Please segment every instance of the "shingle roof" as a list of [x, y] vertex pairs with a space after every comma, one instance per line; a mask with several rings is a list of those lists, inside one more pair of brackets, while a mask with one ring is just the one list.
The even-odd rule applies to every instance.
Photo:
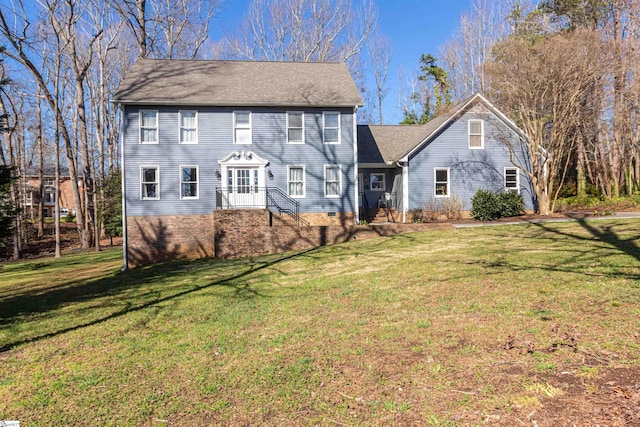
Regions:
[[[38, 166], [31, 165], [26, 168], [24, 176], [39, 176], [40, 170]], [[55, 166], [51, 165], [44, 165], [43, 170], [43, 176], [48, 177], [55, 177]], [[65, 166], [60, 166], [59, 171], [61, 177], [69, 177], [69, 169]]]
[[482, 102], [517, 132], [522, 133], [513, 123], [480, 94], [476, 94], [453, 106], [447, 111], [437, 116], [424, 125], [367, 125], [358, 127], [358, 162], [363, 163], [382, 163], [391, 164], [407, 156], [424, 143], [437, 135], [442, 127], [477, 101]]
[[240, 61], [139, 59], [133, 66], [114, 95], [112, 101], [117, 103], [231, 106], [276, 106], [299, 107], [313, 106], [324, 107], [349, 107], [364, 105], [360, 95], [345, 63], [307, 63]]
[[358, 161], [361, 163], [391, 163], [401, 158], [406, 151], [416, 145], [419, 141], [424, 133], [424, 126], [420, 125], [362, 125], [358, 127]]

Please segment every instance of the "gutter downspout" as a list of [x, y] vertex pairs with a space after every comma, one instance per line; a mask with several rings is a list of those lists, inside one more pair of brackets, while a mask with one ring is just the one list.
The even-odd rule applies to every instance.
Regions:
[[353, 134], [354, 156], [353, 160], [354, 168], [354, 191], [355, 199], [354, 197], [355, 204], [354, 208], [355, 212], [355, 225], [358, 225], [360, 223], [359, 214], [359, 208], [360, 204], [359, 195], [359, 190], [358, 173], [359, 169], [357, 143], [358, 145], [357, 136], [357, 106], [354, 106], [353, 119]]
[[121, 182], [122, 204], [122, 217], [123, 225], [122, 223], [123, 237], [123, 266], [121, 270], [123, 272], [127, 271], [128, 267], [128, 252], [127, 229], [126, 193], [126, 178], [125, 156], [124, 133], [126, 116], [125, 114], [124, 107], [120, 104], [120, 112], [122, 116], [121, 120], [120, 133], [119, 137], [121, 150]]
[[402, 167], [402, 189], [403, 187], [402, 193], [403, 197], [402, 204], [403, 223], [406, 223], [407, 210], [409, 201], [409, 184], [408, 179], [409, 169], [408, 160], [398, 160], [396, 163], [398, 167]]

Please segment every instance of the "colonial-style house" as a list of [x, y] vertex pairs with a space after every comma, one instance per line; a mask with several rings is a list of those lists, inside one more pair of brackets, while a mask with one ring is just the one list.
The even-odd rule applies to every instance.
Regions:
[[528, 208], [533, 208], [529, 182], [510, 160], [522, 154], [507, 148], [524, 137], [515, 125], [479, 94], [474, 96], [423, 126], [356, 126], [356, 109], [363, 104], [360, 94], [345, 64], [230, 61], [206, 61], [141, 59], [133, 66], [112, 99], [123, 110], [122, 157], [126, 254], [144, 262], [146, 254], [171, 251], [176, 254], [214, 255], [217, 231], [210, 225], [215, 211], [261, 208], [298, 226], [353, 226], [369, 208], [396, 208], [395, 221], [408, 221], [407, 211], [424, 205], [430, 199], [457, 197], [468, 211], [472, 195], [478, 188], [497, 189], [506, 188], [523, 193]]
[[[200, 230], [199, 224], [207, 224], [215, 209], [269, 208], [302, 224], [341, 224], [357, 222], [356, 110], [363, 102], [345, 63], [296, 63], [274, 62], [166, 60], [141, 59], [133, 66], [112, 99], [121, 106], [123, 117], [122, 159], [126, 242], [132, 247], [147, 248], [152, 241], [165, 248], [168, 237], [189, 240], [187, 245], [205, 255], [212, 253], [213, 236]], [[189, 230], [176, 231], [187, 223]], [[191, 230], [199, 236], [184, 235]], [[192, 251], [184, 246], [179, 251]]]

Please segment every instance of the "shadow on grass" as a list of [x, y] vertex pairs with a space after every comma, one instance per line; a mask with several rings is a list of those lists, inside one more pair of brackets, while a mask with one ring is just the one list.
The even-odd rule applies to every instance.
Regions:
[[[639, 239], [637, 235], [632, 235], [628, 238], [623, 238], [614, 230], [621, 224], [597, 224], [584, 219], [579, 219], [574, 222], [587, 231], [587, 235], [569, 231], [554, 226], [550, 223], [538, 222], [530, 222], [529, 226], [536, 228], [539, 232], [534, 234], [535, 240], [546, 241], [554, 246], [548, 247], [549, 255], [549, 261], [542, 265], [533, 266], [526, 262], [519, 264], [500, 258], [482, 262], [485, 267], [507, 269], [513, 271], [542, 270], [551, 272], [579, 274], [591, 277], [606, 277], [618, 279], [640, 280], [640, 273], [635, 266], [620, 266], [612, 271], [593, 270], [585, 269], [585, 264], [594, 263], [601, 265], [604, 259], [622, 254], [632, 257], [635, 261], [640, 261], [640, 247], [637, 242]], [[581, 245], [579, 250], [567, 242], [576, 241]], [[526, 257], [526, 249], [520, 254]], [[533, 250], [537, 252], [539, 248], [534, 246]], [[503, 235], [501, 237], [511, 238], [511, 236]]]
[[[169, 275], [184, 271], [189, 267], [200, 264], [204, 266], [216, 261], [210, 260], [180, 261], [170, 262], [149, 267], [130, 270], [87, 283], [87, 280], [71, 281], [63, 288], [59, 286], [48, 292], [35, 291], [0, 300], [0, 325], [11, 323], [16, 317], [34, 315], [51, 311], [72, 303], [78, 303], [110, 296], [115, 298], [124, 291], [152, 283], [156, 279], [165, 279]], [[248, 282], [236, 282], [261, 270], [271, 267], [288, 260], [309, 255], [318, 249], [310, 249], [305, 251], [288, 254], [262, 262], [254, 262], [247, 260], [226, 263], [230, 269], [235, 265], [245, 271], [201, 285], [191, 286], [187, 289], [165, 296], [156, 295], [153, 299], [136, 305], [127, 302], [126, 307], [104, 316], [52, 332], [44, 333], [37, 336], [0, 344], [0, 353], [8, 351], [17, 346], [42, 340], [94, 325], [135, 312], [209, 288], [219, 286], [233, 288], [235, 297], [245, 299], [266, 296], [252, 288]], [[151, 293], [159, 294], [158, 289], [138, 296], [143, 297]]]

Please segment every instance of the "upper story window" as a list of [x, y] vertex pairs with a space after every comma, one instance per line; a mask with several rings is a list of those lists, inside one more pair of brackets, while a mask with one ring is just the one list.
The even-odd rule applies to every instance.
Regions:
[[139, 122], [140, 122], [140, 143], [158, 144], [158, 111], [154, 110], [141, 110]]
[[449, 168], [434, 168], [434, 193], [435, 197], [450, 197], [450, 189]]
[[519, 177], [518, 168], [504, 168], [504, 182], [505, 190], [510, 191], [514, 191], [520, 193]]
[[325, 197], [339, 197], [341, 194], [341, 177], [342, 177], [340, 165], [325, 165], [324, 169], [325, 181]]
[[186, 111], [182, 110], [184, 111], [179, 111], [180, 141], [181, 144], [197, 144], [197, 111]]
[[181, 199], [198, 199], [198, 166], [181, 166], [180, 171]]
[[43, 185], [46, 186], [53, 186], [54, 184], [54, 179], [49, 178], [45, 178], [43, 181]]
[[234, 144], [252, 144], [251, 125], [251, 112], [247, 111], [235, 111], [234, 114]]
[[469, 120], [468, 125], [468, 137], [469, 141], [468, 143], [470, 149], [484, 149], [484, 120]]
[[385, 174], [383, 173], [373, 173], [371, 174], [370, 175], [370, 190], [373, 191], [385, 191], [386, 186], [385, 185]]
[[305, 170], [304, 166], [288, 166], [288, 188], [289, 196], [294, 197], [305, 197]]
[[323, 112], [323, 140], [325, 144], [340, 144], [340, 112]]
[[293, 144], [304, 144], [304, 112], [287, 112], [287, 142]]
[[146, 200], [157, 200], [160, 198], [159, 189], [159, 166], [141, 166], [141, 199]]

